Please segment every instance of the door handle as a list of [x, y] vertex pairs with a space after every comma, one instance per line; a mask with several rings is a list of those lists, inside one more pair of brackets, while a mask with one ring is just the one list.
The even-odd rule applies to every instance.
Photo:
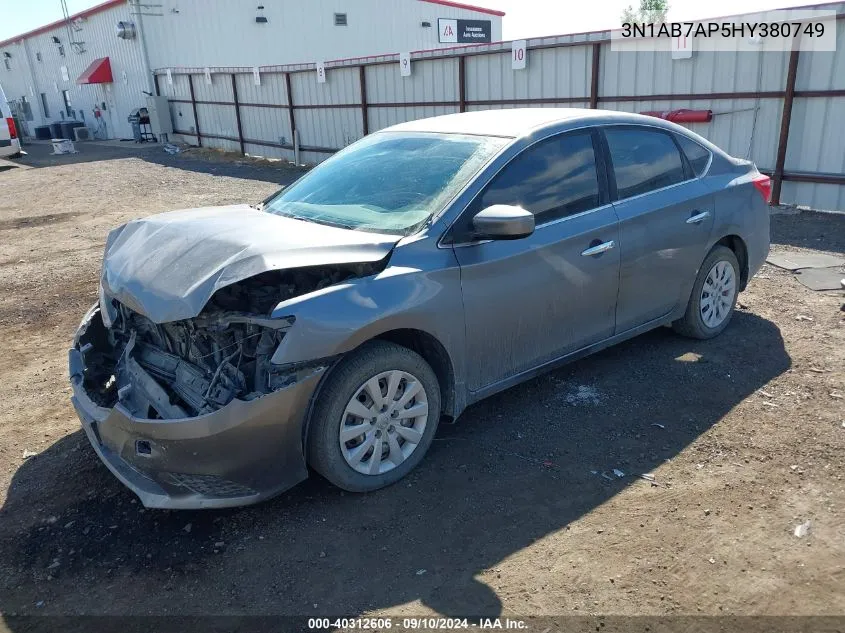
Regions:
[[687, 224], [698, 224], [710, 217], [711, 213], [708, 211], [704, 211], [690, 217], [686, 221]]
[[599, 255], [612, 249], [615, 247], [615, 242], [612, 240], [591, 247], [586, 249], [587, 250], [582, 251], [581, 255], [586, 257]]

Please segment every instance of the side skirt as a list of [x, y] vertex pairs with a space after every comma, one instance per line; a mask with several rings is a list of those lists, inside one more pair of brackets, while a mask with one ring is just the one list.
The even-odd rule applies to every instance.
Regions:
[[467, 401], [467, 406], [526, 381], [592, 354], [656, 328], [665, 325], [669, 325], [683, 314], [678, 315], [676, 311], [644, 324], [585, 347], [500, 381], [468, 394]]

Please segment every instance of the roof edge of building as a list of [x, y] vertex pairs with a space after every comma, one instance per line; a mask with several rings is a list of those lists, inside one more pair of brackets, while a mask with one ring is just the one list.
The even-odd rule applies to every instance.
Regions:
[[[66, 23], [66, 19], [61, 19], [13, 37], [0, 41], [0, 47], [7, 46], [33, 36], [38, 35], [57, 28], [63, 27]], [[126, 4], [126, 0], [107, 0], [104, 2], [69, 16], [69, 20], [88, 17], [117, 6]]]
[[420, 0], [420, 1], [434, 4], [483, 13], [500, 17], [505, 16], [505, 12], [501, 11], [454, 1], [452, 0]]

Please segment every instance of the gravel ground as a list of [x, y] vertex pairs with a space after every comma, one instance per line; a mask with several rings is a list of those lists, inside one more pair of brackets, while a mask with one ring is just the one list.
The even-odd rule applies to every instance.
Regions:
[[[88, 144], [74, 157], [50, 157], [36, 145], [24, 162], [35, 167], [0, 172], [0, 504], [0, 609], [5, 613], [94, 614], [508, 614], [742, 614], [845, 614], [845, 316], [842, 292], [814, 293], [801, 286], [790, 273], [766, 265], [740, 298], [740, 308], [726, 333], [710, 342], [685, 340], [662, 328], [473, 405], [454, 425], [443, 425], [426, 461], [402, 483], [366, 496], [343, 493], [317, 477], [261, 506], [229, 511], [175, 512], [145, 510], [101, 465], [85, 439], [69, 401], [65, 353], [80, 316], [95, 299], [99, 263], [107, 230], [131, 218], [177, 208], [260, 200], [298, 173], [283, 167], [165, 155], [157, 148], [100, 148]], [[773, 248], [845, 253], [845, 217], [806, 213], [773, 216]], [[795, 526], [810, 521], [809, 534], [796, 538]]]

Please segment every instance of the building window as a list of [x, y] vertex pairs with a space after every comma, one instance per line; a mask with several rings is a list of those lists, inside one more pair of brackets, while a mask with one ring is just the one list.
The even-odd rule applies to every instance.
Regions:
[[62, 91], [63, 100], [65, 108], [65, 111], [68, 117], [73, 118], [74, 114], [72, 104], [70, 97], [70, 93], [67, 89]]
[[42, 56], [40, 52], [36, 52], [36, 59], [38, 62], [42, 62]]
[[57, 48], [59, 49], [58, 50], [59, 56], [64, 57], [65, 57], [65, 53], [64, 46], [60, 44]]
[[47, 97], [46, 93], [40, 93], [40, 96], [43, 112], [45, 119], [49, 118], [50, 116], [48, 104]]
[[335, 26], [347, 26], [347, 13], [334, 13], [334, 22]]

